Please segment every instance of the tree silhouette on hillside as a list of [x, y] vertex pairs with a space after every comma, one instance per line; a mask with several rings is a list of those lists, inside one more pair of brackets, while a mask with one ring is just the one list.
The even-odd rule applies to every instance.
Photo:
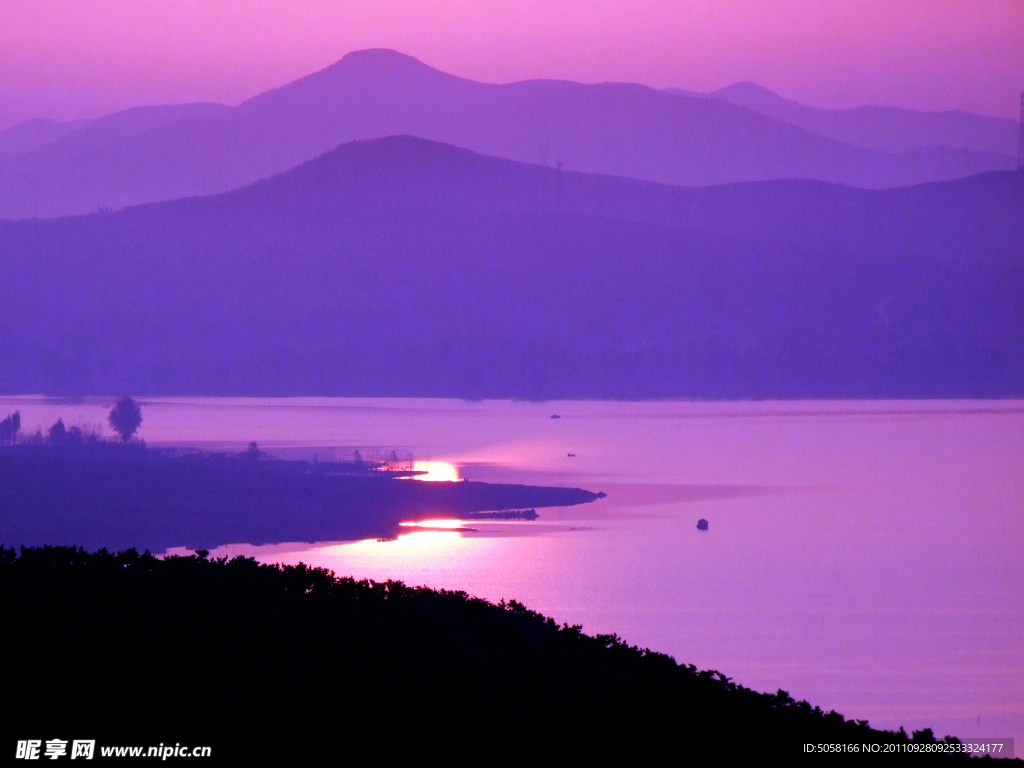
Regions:
[[20, 430], [21, 424], [20, 411], [15, 411], [0, 422], [0, 444], [8, 443], [13, 445], [17, 440], [17, 436]]
[[123, 395], [116, 403], [110, 412], [108, 419], [111, 426], [118, 434], [123, 442], [127, 443], [138, 429], [142, 422], [141, 408], [135, 400], [129, 396]]
[[47, 435], [48, 442], [55, 445], [62, 445], [67, 442], [68, 436], [68, 431], [62, 419], [58, 419], [49, 429]]
[[[804, 744], [891, 744], [900, 749], [910, 741], [906, 733], [879, 730], [779, 692], [763, 693], [739, 686], [722, 673], [676, 662], [669, 656], [629, 645], [615, 634], [587, 636], [579, 625], [559, 624], [514, 600], [495, 604], [458, 592], [341, 577], [320, 568], [261, 564], [250, 558], [210, 558], [208, 552], [159, 558], [135, 551], [90, 553], [71, 547], [0, 548], [0, 615], [17, 618], [5, 625], [5, 652], [14, 660], [5, 680], [11, 707], [3, 725], [10, 733], [81, 732], [110, 743], [158, 741], [170, 733], [184, 743], [211, 744], [220, 764], [337, 762], [337, 753], [351, 743], [373, 750], [376, 765], [477, 765], [500, 750], [503, 765], [659, 765], [667, 754], [696, 765], [722, 762], [722, 756], [747, 748], [786, 756], [785, 765], [800, 760]], [[924, 751], [908, 756], [927, 761], [970, 763], [967, 754]], [[914, 732], [914, 743], [935, 745], [933, 732]]]

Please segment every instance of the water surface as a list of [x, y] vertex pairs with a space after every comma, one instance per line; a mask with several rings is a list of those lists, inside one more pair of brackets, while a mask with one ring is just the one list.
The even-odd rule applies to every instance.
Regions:
[[[1024, 538], [1024, 402], [902, 402], [631, 403], [341, 399], [143, 399], [143, 437], [152, 443], [188, 443], [239, 449], [252, 440], [279, 454], [345, 457], [353, 451], [411, 451], [417, 459], [449, 463], [470, 479], [575, 486], [607, 492], [607, 498], [589, 505], [544, 511], [536, 522], [445, 522], [411, 527], [394, 541], [295, 543], [255, 546], [240, 542], [220, 547], [214, 555], [247, 554], [269, 562], [311, 562], [343, 574], [463, 590], [493, 600], [512, 598], [591, 633], [614, 632], [634, 644], [670, 653], [681, 661], [720, 670], [742, 684], [761, 690], [786, 689], [794, 696], [882, 727], [926, 728], [963, 737], [1024, 737], [1024, 581], [1018, 564]], [[66, 423], [102, 424], [108, 401], [61, 402], [9, 397], [0, 406], [20, 408], [27, 431], [64, 417]], [[695, 529], [699, 518], [709, 520], [708, 532]]]

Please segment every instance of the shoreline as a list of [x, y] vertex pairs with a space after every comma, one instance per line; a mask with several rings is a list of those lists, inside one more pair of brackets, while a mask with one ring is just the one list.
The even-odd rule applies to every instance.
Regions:
[[212, 549], [225, 544], [262, 544], [289, 541], [332, 541], [395, 536], [402, 522], [505, 510], [567, 506], [591, 502], [603, 495], [577, 488], [486, 483], [473, 481], [429, 482], [391, 477], [387, 473], [335, 474], [307, 461], [257, 460], [220, 454], [201, 453], [173, 456], [154, 449], [101, 443], [99, 449], [23, 445], [0, 449], [0, 521], [3, 527], [3, 545], [69, 545], [114, 550], [132, 548], [162, 553], [173, 548]]
[[699, 670], [666, 654], [627, 644], [617, 635], [586, 635], [579, 626], [560, 624], [514, 600], [494, 603], [460, 592], [344, 578], [320, 568], [260, 564], [250, 558], [212, 559], [201, 554], [160, 559], [133, 551], [89, 554], [71, 547], [43, 547], [21, 551], [0, 550], [0, 589], [5, 614], [16, 617], [8, 639], [18, 663], [11, 682], [21, 697], [8, 726], [18, 738], [61, 737], [74, 732], [106, 744], [175, 743], [211, 746], [213, 760], [337, 757], [339, 738], [384, 746], [377, 759], [383, 764], [474, 764], [496, 747], [520, 760], [603, 764], [610, 757], [652, 765], [669, 752], [717, 759], [737, 748], [747, 758], [771, 753], [790, 763], [822, 754], [862, 757], [874, 752], [967, 760], [963, 744], [951, 736], [939, 741], [931, 729], [886, 731], [794, 698], [785, 690], [765, 694], [742, 686], [716, 670]]

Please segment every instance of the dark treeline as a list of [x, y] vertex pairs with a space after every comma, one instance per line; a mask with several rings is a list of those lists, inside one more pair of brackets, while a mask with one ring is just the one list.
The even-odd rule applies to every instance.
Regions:
[[[720, 673], [678, 664], [668, 656], [630, 646], [614, 635], [589, 637], [577, 626], [559, 625], [513, 601], [496, 605], [460, 593], [341, 578], [319, 568], [259, 564], [250, 558], [212, 559], [203, 556], [158, 558], [131, 550], [116, 554], [45, 546], [24, 550], [0, 549], [0, 609], [5, 617], [8, 713], [2, 729], [12, 738], [96, 739], [98, 744], [211, 744], [215, 758], [282, 760], [294, 765], [319, 755], [385, 764], [485, 764], [493, 760], [605, 765], [620, 759], [641, 766], [667, 754], [681, 760], [706, 752], [755, 762], [770, 754], [787, 763], [799, 758], [803, 743], [908, 743], [907, 734], [881, 731], [791, 698], [786, 692], [763, 694], [739, 686]], [[913, 733], [914, 742], [935, 743], [931, 730]]]
[[0, 445], [11, 444], [16, 443], [21, 427], [21, 419], [19, 410], [7, 415], [3, 420], [0, 420]]
[[93, 440], [80, 443], [21, 445], [0, 449], [0, 545], [74, 544], [94, 548], [124, 549], [131, 546], [159, 551], [178, 546], [210, 549], [222, 544], [346, 540], [397, 535], [401, 521], [454, 516], [480, 511], [569, 505], [593, 501], [599, 494], [574, 488], [459, 482], [425, 482], [397, 479], [388, 471], [374, 471], [372, 462], [311, 462], [264, 459], [251, 449], [237, 456], [200, 452], [180, 454], [151, 449], [140, 443], [116, 443]]

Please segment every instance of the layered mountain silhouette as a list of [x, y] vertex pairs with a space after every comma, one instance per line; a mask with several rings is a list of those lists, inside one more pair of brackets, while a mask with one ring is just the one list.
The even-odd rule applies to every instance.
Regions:
[[991, 154], [995, 163], [1008, 163], [1012, 158], [1019, 128], [1014, 120], [984, 116], [956, 110], [937, 112], [929, 112], [889, 107], [867, 106], [844, 109], [822, 109], [783, 98], [779, 94], [750, 82], [742, 82], [708, 93], [708, 97], [723, 100], [796, 126], [816, 134], [829, 137], [848, 144], [892, 152], [953, 148]]
[[0, 156], [20, 153], [44, 146], [75, 130], [87, 124], [87, 120], [68, 121], [64, 122], [50, 119], [35, 119], [19, 123], [7, 129], [0, 132]]
[[860, 190], [808, 180], [687, 188], [561, 170], [498, 159], [418, 138], [395, 137], [347, 144], [292, 171], [229, 193], [63, 219], [0, 222], [0, 265], [7, 287], [0, 322], [0, 391], [69, 394], [118, 391], [227, 394], [430, 395], [474, 397], [894, 397], [1021, 396], [1024, 386], [1024, 173], [996, 173], [893, 190]]
[[584, 84], [546, 79], [491, 86], [440, 72], [408, 56], [387, 49], [354, 52], [326, 69], [232, 107], [201, 105], [137, 109], [80, 125], [21, 125], [0, 134], [0, 218], [47, 217], [225, 191], [284, 171], [351, 140], [406, 134], [440, 141], [498, 157], [583, 171], [677, 184], [702, 185], [782, 178], [815, 179], [868, 188], [882, 188], [964, 176], [987, 170], [1011, 168], [1011, 145], [996, 152], [952, 145], [896, 152], [856, 143], [786, 116], [782, 119], [725, 99], [678, 95], [632, 84]]

